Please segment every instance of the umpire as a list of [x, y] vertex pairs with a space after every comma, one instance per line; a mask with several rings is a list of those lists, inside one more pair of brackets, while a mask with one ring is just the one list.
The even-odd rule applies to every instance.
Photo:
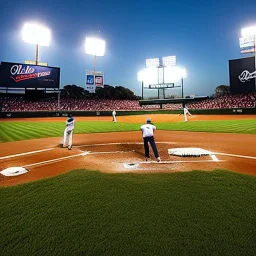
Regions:
[[147, 162], [150, 158], [149, 151], [149, 147], [148, 143], [150, 143], [151, 146], [155, 156], [157, 160], [157, 162], [160, 162], [161, 160], [155, 143], [154, 136], [154, 132], [156, 129], [156, 127], [150, 122], [152, 122], [151, 119], [148, 118], [146, 122], [147, 122], [146, 124], [142, 125], [140, 129], [142, 132], [142, 134], [144, 142], [144, 147], [146, 160]]

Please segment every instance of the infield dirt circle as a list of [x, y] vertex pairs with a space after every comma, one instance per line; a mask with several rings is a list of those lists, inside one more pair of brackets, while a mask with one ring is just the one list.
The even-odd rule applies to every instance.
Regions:
[[[130, 172], [134, 173], [159, 172], [184, 172], [194, 170], [198, 170], [211, 171], [215, 169], [224, 169], [247, 174], [256, 175], [256, 134], [236, 134], [191, 132], [156, 131], [155, 138], [162, 162], [157, 163], [151, 151], [151, 161], [145, 162], [141, 131], [136, 132], [126, 132], [83, 134], [74, 134], [73, 139], [73, 147], [70, 151], [66, 148], [61, 148], [60, 145], [62, 138], [58, 137], [3, 143], [1, 144], [0, 161], [1, 170], [12, 166], [25, 167], [29, 172], [19, 176], [7, 177], [0, 174], [0, 186], [8, 186], [55, 176], [62, 173], [75, 169], [85, 169], [94, 170], [111, 173], [126, 173]], [[198, 157], [181, 157], [168, 155], [168, 149], [173, 148], [182, 148], [184, 147], [194, 147], [208, 150], [213, 153], [214, 157], [210, 156]], [[238, 116], [234, 115], [208, 116], [199, 115], [191, 119], [191, 123], [201, 120], [230, 120], [256, 118], [256, 116]], [[160, 114], [150, 116], [155, 123], [162, 122], [179, 122], [183, 120], [183, 116]], [[143, 124], [148, 116], [144, 115], [142, 116], [123, 116], [117, 117], [117, 122], [141, 123]], [[1, 121], [24, 121], [24, 120], [41, 122], [50, 121], [56, 121], [65, 122], [65, 118], [31, 118], [23, 119], [2, 119]], [[75, 121], [103, 121], [110, 122], [112, 117], [98, 117], [77, 117]]]

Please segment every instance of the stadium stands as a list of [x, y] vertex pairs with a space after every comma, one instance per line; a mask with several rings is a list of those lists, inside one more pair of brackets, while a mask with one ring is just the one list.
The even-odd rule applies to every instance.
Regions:
[[255, 107], [256, 99], [256, 93], [251, 93], [245, 93], [234, 95], [227, 95], [220, 97], [211, 99], [203, 100], [199, 102], [191, 103], [187, 104], [188, 109], [221, 109], [242, 108], [253, 108]]
[[115, 109], [116, 110], [140, 110], [142, 109], [139, 104], [138, 100], [116, 100], [94, 99], [61, 99], [60, 103], [60, 107], [58, 107], [58, 103], [57, 99], [53, 98], [48, 99], [35, 102], [26, 100], [22, 97], [4, 97], [0, 99], [1, 104], [2, 102], [2, 111], [5, 112], [10, 111], [8, 112], [23, 111], [45, 111], [68, 110], [85, 110], [89, 111], [91, 110], [95, 111], [102, 110], [111, 110]]
[[[2, 96], [0, 99], [0, 105], [2, 108], [2, 112], [32, 111], [49, 111], [68, 110], [102, 111], [107, 110], [112, 111], [113, 109], [118, 110], [141, 110], [160, 109], [160, 105], [146, 105], [141, 107], [138, 100], [120, 100], [98, 99], [82, 99], [62, 98], [60, 102], [60, 107], [58, 107], [58, 101], [54, 97], [38, 101], [33, 101], [27, 100], [22, 96]], [[219, 109], [242, 108], [255, 108], [256, 100], [256, 92], [252, 93], [246, 93], [235, 95], [228, 95], [216, 98], [204, 100], [198, 102], [188, 103], [187, 106], [190, 110], [197, 109]], [[180, 110], [183, 106], [180, 104], [165, 104], [162, 109], [171, 110]]]

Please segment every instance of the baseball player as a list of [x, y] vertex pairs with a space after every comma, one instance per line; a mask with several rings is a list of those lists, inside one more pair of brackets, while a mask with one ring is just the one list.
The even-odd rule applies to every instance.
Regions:
[[184, 103], [183, 105], [183, 113], [180, 113], [179, 116], [182, 114], [184, 114], [184, 122], [187, 122], [188, 121], [187, 116], [187, 114], [192, 117], [191, 113], [189, 112]]
[[150, 118], [148, 118], [146, 122], [146, 124], [142, 125], [140, 129], [142, 132], [142, 134], [144, 142], [144, 147], [146, 160], [147, 162], [150, 158], [149, 151], [149, 147], [148, 143], [150, 143], [151, 146], [155, 156], [157, 160], [157, 162], [160, 162], [161, 160], [155, 143], [154, 138], [154, 132], [156, 129], [156, 127], [150, 122], [152, 122]]
[[112, 114], [113, 120], [112, 118], [113, 122], [116, 122], [116, 112], [117, 111], [113, 110]]
[[186, 107], [185, 105], [183, 110], [184, 114], [184, 122], [187, 122], [188, 121], [187, 117], [187, 113], [189, 116], [193, 116], [191, 114]]
[[65, 147], [66, 143], [67, 137], [68, 135], [68, 149], [71, 150], [72, 146], [72, 139], [74, 127], [75, 120], [74, 119], [72, 116], [72, 114], [68, 114], [68, 117], [66, 123], [66, 127], [64, 131], [63, 142], [63, 147]]

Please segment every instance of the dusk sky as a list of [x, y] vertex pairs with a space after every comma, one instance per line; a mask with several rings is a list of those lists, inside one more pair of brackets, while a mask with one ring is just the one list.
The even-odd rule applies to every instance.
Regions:
[[256, 24], [256, 5], [255, 0], [240, 1], [236, 0], [217, 1], [211, 0], [197, 1], [187, 0], [179, 1], [161, 0], [155, 1], [147, 0], [127, 1], [107, 0], [89, 1], [85, 0], [69, 1], [55, 1], [51, 0], [37, 1], [22, 1], [12, 0], [1, 2], [0, 15], [0, 61], [21, 62], [35, 59], [35, 47], [22, 41], [20, 31], [25, 21], [37, 21], [52, 29], [52, 41], [50, 47], [41, 47], [39, 53], [39, 61], [48, 62], [49, 66], [61, 67], [61, 86], [68, 84], [74, 84], [85, 87], [85, 70], [93, 70], [93, 57], [85, 54], [84, 49], [85, 36], [99, 36], [106, 40], [106, 56], [97, 59], [97, 70], [105, 72], [105, 83], [115, 86], [120, 85], [127, 87], [138, 95], [141, 94], [140, 84], [137, 80], [137, 72], [144, 68], [146, 58], [176, 55], [178, 65], [187, 68], [188, 76], [184, 83], [184, 89], [185, 95], [193, 94], [202, 95], [211, 95], [219, 84], [229, 84], [228, 60], [252, 55], [241, 55], [239, 49], [239, 39], [242, 27]]

